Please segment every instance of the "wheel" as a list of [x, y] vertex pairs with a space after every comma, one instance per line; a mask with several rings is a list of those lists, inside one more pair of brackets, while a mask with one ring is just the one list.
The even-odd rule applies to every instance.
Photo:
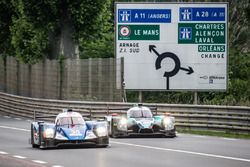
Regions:
[[31, 142], [32, 148], [39, 148], [39, 145], [35, 144], [34, 143], [34, 135], [33, 128], [33, 124], [31, 124]]
[[114, 122], [112, 118], [111, 125], [111, 137], [113, 138], [117, 138], [118, 137], [115, 132], [116, 132], [116, 128], [114, 126]]
[[177, 137], [175, 129], [173, 130], [171, 130], [171, 132], [165, 134], [166, 137], [169, 138], [173, 138]]
[[95, 147], [100, 148], [106, 148], [110, 145], [98, 145]]
[[35, 144], [32, 144], [32, 148], [39, 148], [39, 145]]

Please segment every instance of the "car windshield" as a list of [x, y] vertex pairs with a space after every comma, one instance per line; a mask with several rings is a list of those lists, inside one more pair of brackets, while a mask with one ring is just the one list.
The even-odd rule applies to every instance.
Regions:
[[84, 124], [84, 121], [82, 117], [61, 117], [60, 119], [59, 117], [57, 124], [60, 125], [80, 125]]
[[128, 112], [128, 116], [131, 118], [152, 118], [153, 116], [150, 110], [141, 109], [139, 110], [131, 110]]

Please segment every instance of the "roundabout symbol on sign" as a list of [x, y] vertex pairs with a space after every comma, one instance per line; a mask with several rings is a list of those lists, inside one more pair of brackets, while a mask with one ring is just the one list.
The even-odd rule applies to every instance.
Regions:
[[163, 59], [168, 58], [172, 59], [173, 60], [175, 65], [173, 69], [170, 71], [165, 71], [164, 75], [162, 76], [166, 77], [166, 89], [169, 90], [169, 78], [176, 75], [179, 71], [180, 70], [187, 71], [188, 76], [194, 72], [192, 68], [192, 67], [189, 66], [188, 69], [186, 68], [181, 67], [181, 63], [180, 60], [176, 54], [169, 52], [165, 52], [161, 54], [160, 54], [155, 50], [156, 46], [154, 45], [149, 45], [149, 51], [151, 52], [153, 51], [157, 56], [157, 58], [155, 62], [155, 66], [156, 70], [160, 69], [161, 67], [161, 63]]

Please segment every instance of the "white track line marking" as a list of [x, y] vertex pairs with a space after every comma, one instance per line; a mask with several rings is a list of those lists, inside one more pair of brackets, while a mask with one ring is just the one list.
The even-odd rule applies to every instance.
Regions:
[[64, 166], [56, 165], [51, 166], [54, 167], [62, 167]]
[[41, 164], [46, 164], [47, 162], [39, 160], [32, 160], [33, 162]]
[[16, 120], [23, 120], [20, 118], [13, 118]]
[[1, 154], [5, 155], [9, 153], [2, 151], [0, 151], [0, 155]]
[[4, 116], [4, 118], [8, 118], [8, 119], [12, 117], [6, 116]]
[[206, 138], [207, 136], [194, 135], [194, 136], [191, 137], [202, 138]]
[[[116, 144], [132, 146], [137, 147], [151, 149], [166, 151], [170, 151], [174, 152], [190, 154], [204, 156], [216, 158], [218, 158], [232, 160], [247, 162], [250, 162], [250, 159], [248, 159], [233, 157], [225, 156], [213, 154], [202, 153], [189, 151], [184, 150], [170, 149], [166, 148], [162, 148], [150, 146], [140, 145], [127, 143], [111, 141], [109, 142]], [[5, 126], [0, 126], [0, 128], [3, 128], [17, 130], [23, 131], [30, 132], [30, 130], [18, 128]], [[39, 160], [34, 160], [34, 162], [37, 161], [39, 162]], [[45, 161], [40, 161], [43, 162]]]
[[15, 130], [23, 131], [30, 132], [30, 130], [19, 128], [6, 126], [1, 126], [0, 124], [0, 128], [10, 129]]
[[18, 155], [13, 155], [13, 157], [20, 159], [26, 159], [27, 157], [22, 156]]
[[117, 144], [130, 146], [143, 148], [159, 150], [164, 151], [168, 151], [181, 153], [190, 154], [196, 155], [209, 157], [216, 158], [232, 160], [247, 162], [250, 162], [250, 159], [246, 159], [233, 157], [218, 155], [214, 154], [202, 153], [189, 151], [183, 150], [174, 149], [162, 148], [150, 146], [142, 145], [133, 144], [120, 142], [110, 141], [112, 143]]
[[222, 139], [230, 141], [235, 141], [239, 139], [229, 138], [222, 138]]

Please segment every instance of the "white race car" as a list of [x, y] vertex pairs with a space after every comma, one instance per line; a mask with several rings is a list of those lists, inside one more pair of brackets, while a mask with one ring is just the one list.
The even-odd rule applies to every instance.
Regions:
[[118, 137], [134, 135], [155, 135], [153, 136], [159, 135], [169, 137], [176, 137], [175, 118], [173, 117], [169, 114], [161, 115], [155, 115], [154, 117], [150, 109], [150, 108], [140, 105], [139, 106], [133, 107], [129, 109], [125, 115], [112, 114], [112, 115], [106, 117], [109, 127], [109, 135], [112, 137]]

